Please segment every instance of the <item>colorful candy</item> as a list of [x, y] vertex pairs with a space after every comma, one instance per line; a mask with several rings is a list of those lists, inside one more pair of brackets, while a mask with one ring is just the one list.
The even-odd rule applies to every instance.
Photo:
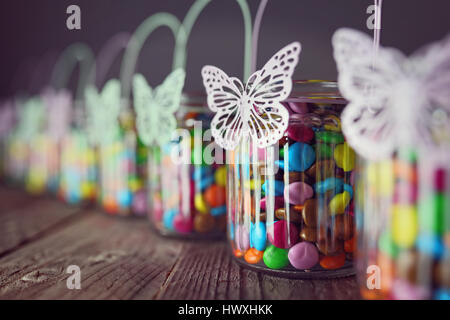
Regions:
[[450, 226], [450, 186], [446, 183], [450, 172], [448, 157], [439, 160], [431, 153], [412, 152], [408, 150], [398, 150], [392, 159], [366, 163], [363, 167], [361, 189], [355, 194], [357, 215], [360, 222], [359, 240], [362, 270], [374, 264], [380, 268], [381, 276], [381, 288], [366, 289], [366, 276], [362, 276], [361, 291], [366, 298], [373, 299], [447, 299], [450, 291], [450, 268], [449, 259], [450, 247], [446, 243]]
[[[208, 151], [210, 147], [209, 142], [203, 140], [202, 138], [208, 128], [213, 115], [206, 107], [198, 112], [180, 112], [177, 116], [180, 123], [190, 132], [190, 136], [174, 140], [160, 147], [156, 146], [150, 150], [148, 171], [149, 186], [148, 195], [150, 199], [148, 213], [152, 224], [163, 234], [194, 237], [222, 237], [225, 233], [227, 208], [226, 203], [226, 189], [227, 171], [225, 165], [216, 163], [215, 158], [209, 159]], [[243, 257], [249, 246], [250, 238], [247, 229], [245, 238], [237, 236], [239, 255]], [[202, 121], [202, 128], [195, 130], [193, 120]], [[185, 152], [189, 155], [182, 159], [175, 156], [181, 152]], [[165, 223], [166, 219], [172, 221], [172, 223]], [[189, 106], [184, 106], [189, 110]]]
[[[277, 157], [270, 161], [270, 148], [257, 150], [251, 145], [240, 144], [233, 154], [240, 162], [232, 163], [229, 167], [230, 198], [227, 205], [233, 209], [229, 220], [232, 245], [245, 253], [243, 260], [250, 264], [256, 264], [269, 269], [298, 273], [304, 271], [313, 272], [317, 270], [330, 271], [346, 267], [351, 273], [351, 261], [355, 246], [353, 207], [354, 189], [351, 177], [356, 164], [356, 156], [346, 143], [340, 131], [339, 114], [344, 105], [337, 104], [293, 103], [288, 104], [291, 112], [290, 121], [284, 137], [278, 142], [279, 152], [273, 152]], [[253, 259], [255, 252], [263, 252], [263, 260]]]

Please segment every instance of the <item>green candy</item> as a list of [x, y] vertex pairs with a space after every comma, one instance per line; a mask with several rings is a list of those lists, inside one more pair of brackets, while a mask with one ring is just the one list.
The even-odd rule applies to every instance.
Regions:
[[316, 140], [326, 143], [333, 144], [340, 144], [344, 142], [344, 137], [341, 133], [332, 131], [317, 131], [315, 135]]
[[392, 258], [396, 258], [399, 252], [399, 248], [397, 246], [393, 241], [391, 236], [391, 232], [387, 232], [385, 231], [380, 237], [378, 242], [379, 250], [387, 255]]
[[287, 266], [289, 262], [288, 255], [288, 251], [287, 249], [283, 249], [276, 247], [272, 245], [266, 249], [263, 255], [263, 260], [266, 266], [271, 269], [280, 269]]
[[317, 158], [322, 159], [330, 159], [333, 155], [333, 150], [329, 145], [321, 143], [314, 145], [315, 151], [316, 149]]
[[450, 226], [445, 226], [445, 216], [446, 212], [450, 212], [450, 198], [442, 193], [436, 193], [426, 198], [420, 202], [419, 207], [419, 224], [421, 231], [435, 233], [433, 234], [442, 235], [444, 232], [449, 230]]
[[281, 159], [285, 158], [284, 157], [284, 147], [281, 147], [279, 153]]

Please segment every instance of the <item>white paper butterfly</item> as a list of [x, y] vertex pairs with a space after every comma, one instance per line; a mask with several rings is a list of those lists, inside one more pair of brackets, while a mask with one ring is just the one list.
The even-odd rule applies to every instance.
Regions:
[[112, 79], [106, 83], [101, 93], [98, 92], [96, 88], [91, 86], [87, 88], [85, 93], [87, 117], [87, 130], [90, 143], [94, 145], [106, 145], [113, 142], [115, 138], [117, 138], [119, 131], [119, 121], [118, 119], [121, 107], [121, 99], [120, 82], [116, 79]]
[[[364, 33], [349, 29], [340, 29], [333, 36], [334, 55], [339, 73], [339, 87], [342, 94], [349, 102], [342, 115], [342, 128], [350, 145], [362, 156], [373, 160], [389, 157], [397, 147], [410, 147], [416, 144], [437, 147], [443, 140], [436, 138], [436, 133], [443, 128], [449, 131], [450, 99], [450, 37], [423, 49], [408, 58], [396, 49], [380, 48], [378, 55], [374, 57], [372, 39]], [[440, 129], [436, 122], [436, 114], [439, 110], [445, 112], [447, 117]]]
[[45, 117], [44, 105], [40, 97], [33, 97], [20, 104], [21, 106], [19, 112], [19, 120], [18, 124], [16, 128], [16, 134], [22, 139], [29, 142], [38, 134], [42, 131]]
[[137, 116], [137, 128], [139, 136], [144, 144], [148, 146], [156, 143], [161, 146], [170, 141], [173, 132], [177, 127], [176, 120], [174, 114], [179, 107], [185, 79], [185, 71], [182, 69], [176, 69], [168, 75], [162, 84], [153, 90], [148, 84], [144, 77], [140, 74], [135, 75], [133, 81], [133, 86], [134, 106]]
[[54, 89], [50, 88], [45, 90], [42, 96], [43, 101], [46, 107], [47, 119], [47, 132], [53, 139], [57, 141], [63, 138], [68, 130], [71, 121], [72, 115], [72, 98], [71, 94], [68, 90], [64, 89], [57, 91]]
[[217, 144], [226, 150], [233, 150], [238, 144], [241, 138], [251, 136], [259, 148], [264, 148], [273, 144], [281, 138], [287, 128], [289, 115], [287, 109], [280, 103], [289, 96], [292, 88], [292, 75], [298, 62], [301, 46], [297, 41], [280, 50], [268, 61], [264, 67], [251, 75], [244, 87], [239, 79], [229, 77], [221, 70], [213, 66], [205, 66], [202, 70], [203, 82], [206, 89], [209, 108], [216, 113], [211, 123], [212, 134]]

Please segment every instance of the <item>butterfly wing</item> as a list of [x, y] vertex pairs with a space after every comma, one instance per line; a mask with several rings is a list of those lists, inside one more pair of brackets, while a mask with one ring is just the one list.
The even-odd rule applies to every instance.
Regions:
[[155, 136], [154, 126], [152, 122], [152, 109], [151, 104], [153, 100], [153, 93], [151, 88], [148, 84], [144, 76], [138, 74], [134, 76], [133, 83], [133, 88], [134, 106], [136, 113], [136, 124], [138, 133], [140, 138], [145, 145], [150, 146]]
[[288, 125], [289, 114], [285, 107], [280, 102], [287, 99], [292, 89], [292, 76], [299, 59], [299, 55], [301, 51], [301, 45], [297, 41], [279, 50], [265, 65], [262, 69], [252, 74], [247, 82], [245, 90], [248, 100], [244, 101], [246, 113], [245, 120], [246, 124], [245, 128], [257, 144], [260, 149], [271, 145], [277, 142], [283, 135]]
[[450, 138], [450, 38], [450, 34], [441, 41], [432, 44], [421, 49], [411, 57], [409, 65], [414, 73], [420, 80], [421, 93], [423, 93], [423, 108], [420, 113], [418, 129], [420, 130], [419, 135], [424, 139], [428, 137], [429, 139], [423, 141], [425, 145], [434, 146], [444, 141], [448, 145]]
[[155, 120], [154, 123], [154, 140], [162, 145], [170, 141], [173, 133], [177, 127], [176, 119], [174, 114], [180, 106], [181, 97], [185, 79], [185, 71], [182, 69], [176, 69], [169, 74], [161, 85], [155, 89], [154, 100], [154, 107], [153, 116]]
[[113, 79], [106, 83], [101, 93], [99, 93], [95, 87], [89, 86], [85, 91], [88, 131], [90, 139], [92, 144], [109, 143], [117, 136], [118, 130], [118, 117], [120, 110], [120, 81]]
[[332, 42], [334, 50], [334, 56], [337, 64], [339, 88], [344, 98], [350, 102], [341, 115], [342, 128], [349, 144], [365, 157], [375, 159], [387, 156], [391, 153], [398, 142], [398, 137], [404, 129], [404, 110], [397, 108], [392, 98], [395, 89], [398, 83], [402, 83], [406, 79], [404, 67], [405, 58], [398, 50], [381, 48], [378, 53], [376, 61], [373, 60], [373, 45], [370, 37], [361, 32], [348, 29], [340, 29], [334, 34]]
[[241, 108], [241, 103], [243, 90], [243, 86], [239, 79], [228, 77], [225, 72], [213, 66], [205, 66], [202, 70], [203, 83], [205, 87], [207, 95], [207, 100], [209, 108], [216, 113], [211, 123], [211, 130], [217, 144], [221, 147], [227, 150], [233, 150], [238, 144], [243, 133], [243, 126]]
[[101, 107], [101, 100], [98, 92], [96, 88], [92, 86], [88, 86], [85, 91], [86, 111], [86, 129], [91, 144], [95, 145], [100, 143], [100, 138], [97, 134], [97, 132], [102, 131], [97, 128], [101, 126], [100, 120], [101, 116], [98, 115], [101, 114], [101, 110], [96, 109]]

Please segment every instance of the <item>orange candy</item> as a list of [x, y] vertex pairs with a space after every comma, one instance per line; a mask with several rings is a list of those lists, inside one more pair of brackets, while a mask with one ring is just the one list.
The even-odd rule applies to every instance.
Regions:
[[252, 264], [257, 264], [263, 257], [263, 251], [259, 251], [254, 248], [250, 248], [250, 249], [246, 251], [244, 258], [247, 263]]
[[352, 238], [345, 241], [344, 244], [344, 251], [348, 253], [351, 253], [355, 251], [355, 245], [356, 245], [355, 241], [355, 237], [352, 237]]
[[205, 190], [204, 194], [204, 198], [208, 205], [213, 208], [215, 207], [219, 207], [225, 205], [226, 199], [226, 192], [225, 188], [214, 184]]
[[238, 249], [234, 249], [233, 252], [233, 253], [237, 258], [241, 258], [244, 254], [244, 252], [243, 252]]
[[109, 197], [106, 197], [103, 202], [103, 206], [105, 211], [111, 214], [117, 213], [117, 212], [119, 208], [117, 203], [113, 198]]
[[326, 269], [337, 269], [342, 267], [345, 263], [346, 258], [345, 253], [341, 253], [341, 254], [333, 256], [325, 256], [321, 258], [320, 263], [321, 266]]

